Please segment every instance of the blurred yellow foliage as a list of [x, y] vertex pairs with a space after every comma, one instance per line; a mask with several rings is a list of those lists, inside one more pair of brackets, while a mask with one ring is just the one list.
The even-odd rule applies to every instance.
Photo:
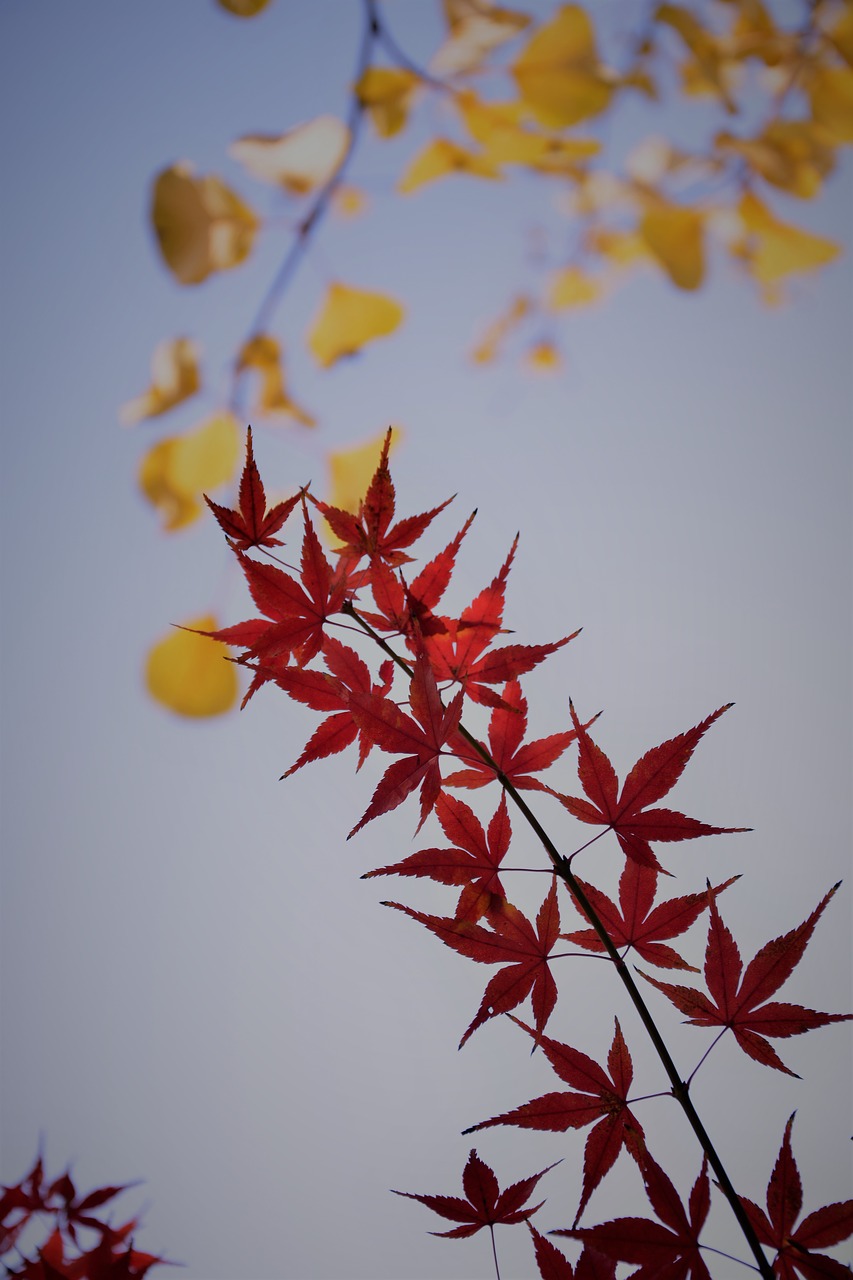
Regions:
[[840, 246], [834, 242], [778, 220], [752, 192], [746, 192], [737, 208], [748, 236], [745, 254], [753, 275], [760, 284], [773, 284], [787, 275], [810, 271], [831, 261], [840, 251]]
[[597, 301], [601, 295], [601, 282], [576, 266], [568, 266], [558, 271], [551, 277], [548, 294], [548, 304], [554, 311], [585, 306]]
[[449, 33], [447, 38], [431, 60], [430, 70], [433, 75], [450, 77], [476, 71], [491, 53], [513, 38], [528, 26], [531, 20], [527, 14], [489, 4], [486, 0], [443, 0], [443, 10]]
[[574, 4], [561, 7], [554, 19], [537, 29], [511, 68], [523, 100], [542, 125], [553, 128], [562, 128], [599, 114], [608, 107], [613, 89], [613, 82], [599, 62], [592, 20], [582, 6]]
[[228, 482], [232, 477], [241, 454], [241, 440], [237, 422], [231, 414], [221, 413], [181, 436], [169, 437], [153, 446], [143, 457], [139, 474], [139, 485], [146, 498], [159, 510], [165, 530], [174, 530], [185, 526], [198, 518], [203, 509], [202, 495]]
[[346, 153], [350, 138], [349, 130], [343, 121], [332, 115], [323, 115], [278, 135], [253, 134], [243, 136], [231, 144], [229, 152], [252, 176], [262, 181], [282, 187], [293, 195], [305, 195], [326, 184], [339, 167]]
[[853, 68], [846, 66], [823, 66], [814, 71], [809, 84], [809, 97], [813, 118], [838, 140], [845, 143], [853, 143]]
[[650, 205], [641, 218], [639, 231], [650, 251], [666, 271], [673, 283], [683, 290], [694, 290], [700, 286], [704, 277], [703, 218], [696, 210], [660, 200]]
[[273, 415], [283, 415], [298, 422], [303, 426], [312, 427], [316, 425], [316, 419], [294, 402], [286, 392], [280, 344], [273, 336], [262, 334], [253, 337], [244, 344], [238, 355], [237, 368], [240, 372], [251, 370], [259, 375], [258, 392], [249, 412], [251, 417], [263, 417]]
[[234, 664], [226, 660], [231, 652], [227, 646], [194, 631], [216, 631], [220, 624], [212, 614], [186, 620], [183, 626], [191, 630], [175, 628], [149, 650], [144, 677], [148, 691], [153, 698], [175, 713], [189, 717], [208, 717], [223, 714], [236, 705], [239, 689], [237, 673]]
[[384, 294], [357, 289], [334, 281], [328, 288], [320, 310], [309, 331], [307, 340], [309, 349], [321, 366], [329, 367], [342, 358], [355, 354], [369, 342], [392, 333], [400, 324], [404, 316], [404, 309], [396, 300]]
[[501, 179], [500, 168], [486, 154], [472, 152], [448, 138], [435, 138], [416, 154], [398, 183], [397, 190], [404, 195], [432, 181], [451, 173], [461, 173], [488, 179]]
[[355, 85], [354, 90], [361, 104], [365, 107], [378, 134], [383, 137], [392, 137], [403, 129], [407, 121], [411, 98], [419, 82], [418, 77], [406, 69], [372, 67], [368, 69]]
[[271, 0], [217, 0], [219, 6], [238, 17], [253, 17], [267, 7]]
[[151, 385], [143, 394], [124, 404], [118, 412], [122, 425], [131, 425], [141, 420], [159, 415], [168, 411], [196, 393], [200, 387], [200, 377], [197, 346], [191, 339], [181, 337], [172, 340], [161, 342], [155, 349], [151, 364]]
[[178, 164], [161, 171], [155, 178], [151, 211], [151, 219], [163, 259], [180, 283], [187, 285], [200, 283], [213, 273], [233, 267], [242, 262], [251, 251], [260, 222], [249, 206], [218, 178], [212, 175], [197, 178], [188, 164]]

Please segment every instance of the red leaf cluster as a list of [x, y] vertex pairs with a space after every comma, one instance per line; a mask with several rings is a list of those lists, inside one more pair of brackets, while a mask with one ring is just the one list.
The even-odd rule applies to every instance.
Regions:
[[[106, 1204], [134, 1184], [102, 1187], [80, 1196], [68, 1171], [50, 1183], [45, 1181], [43, 1163], [40, 1155], [31, 1170], [19, 1183], [0, 1188], [0, 1255], [8, 1255], [34, 1217], [45, 1215], [53, 1220], [47, 1238], [30, 1258], [20, 1254], [15, 1270], [6, 1263], [6, 1274], [25, 1280], [139, 1280], [155, 1265], [174, 1265], [161, 1257], [133, 1248], [132, 1237], [139, 1221], [135, 1217], [117, 1228], [101, 1220], [96, 1213]], [[90, 1247], [84, 1248], [85, 1235], [96, 1237]]]

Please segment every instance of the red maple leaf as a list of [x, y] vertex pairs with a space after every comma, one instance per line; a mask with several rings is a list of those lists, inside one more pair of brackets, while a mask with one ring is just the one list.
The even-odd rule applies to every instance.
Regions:
[[507, 682], [531, 670], [551, 654], [575, 637], [579, 632], [547, 645], [530, 645], [512, 644], [485, 653], [502, 629], [502, 623], [506, 583], [518, 542], [517, 536], [502, 567], [493, 580], [462, 613], [459, 619], [442, 618], [444, 629], [424, 638], [424, 642], [438, 682], [459, 683], [471, 700], [493, 706], [502, 706], [501, 698], [488, 685]]
[[853, 1200], [833, 1203], [810, 1213], [796, 1226], [802, 1207], [802, 1183], [791, 1145], [791, 1135], [794, 1113], [787, 1122], [780, 1151], [768, 1183], [766, 1198], [767, 1213], [746, 1197], [740, 1199], [760, 1242], [777, 1250], [772, 1269], [781, 1280], [797, 1280], [798, 1275], [808, 1280], [850, 1280], [850, 1269], [842, 1263], [815, 1251], [838, 1244], [853, 1235]]
[[343, 750], [359, 738], [359, 758], [357, 768], [361, 768], [373, 745], [372, 740], [359, 729], [350, 709], [351, 694], [357, 692], [386, 696], [390, 689], [393, 677], [393, 664], [390, 659], [380, 664], [378, 684], [372, 684], [369, 668], [355, 651], [329, 636], [324, 636], [322, 652], [329, 672], [286, 666], [275, 676], [276, 683], [292, 697], [317, 711], [334, 711], [317, 727], [298, 759], [281, 777], [287, 777], [306, 764], [329, 756]]
[[395, 491], [388, 465], [388, 456], [392, 433], [391, 427], [386, 434], [378, 466], [356, 515], [308, 496], [323, 515], [332, 531], [343, 544], [335, 550], [351, 569], [366, 555], [371, 561], [379, 560], [395, 567], [412, 559], [403, 549], [411, 546], [420, 537], [431, 522], [450, 502], [452, 497], [430, 511], [391, 523], [395, 514]]
[[578, 774], [587, 800], [552, 792], [576, 818], [587, 823], [609, 827], [614, 831], [625, 854], [645, 865], [662, 870], [648, 841], [676, 841], [706, 835], [746, 831], [746, 828], [722, 828], [708, 825], [669, 809], [647, 807], [667, 794], [679, 778], [701, 736], [732, 704], [721, 707], [692, 729], [646, 752], [630, 771], [619, 794], [617, 777], [609, 758], [590, 738], [570, 702], [570, 711], [579, 743]]
[[[654, 869], [627, 858], [619, 883], [619, 906], [594, 885], [579, 879], [580, 885], [617, 948], [634, 948], [644, 960], [659, 967], [699, 972], [681, 957], [679, 953], [661, 941], [680, 935], [695, 922], [708, 905], [708, 890], [667, 900], [653, 907], [658, 876]], [[588, 928], [560, 935], [565, 939], [590, 951], [604, 953], [605, 947], [595, 930]], [[735, 876], [715, 887], [714, 894], [722, 892], [740, 877]]]
[[395, 1192], [392, 1193], [417, 1200], [445, 1218], [463, 1224], [448, 1231], [429, 1233], [447, 1238], [466, 1238], [488, 1226], [491, 1231], [496, 1224], [511, 1225], [525, 1221], [542, 1207], [544, 1200], [531, 1207], [524, 1206], [540, 1178], [557, 1165], [559, 1161], [536, 1174], [522, 1180], [501, 1191], [494, 1171], [478, 1157], [476, 1150], [472, 1148], [463, 1173], [463, 1187], [466, 1199], [456, 1196]]
[[254, 602], [269, 621], [254, 619], [215, 631], [203, 631], [199, 633], [245, 650], [240, 662], [256, 661], [255, 676], [243, 702], [243, 706], [262, 684], [276, 677], [291, 657], [302, 667], [321, 650], [327, 620], [339, 612], [350, 591], [345, 574], [333, 571], [325, 557], [306, 510], [304, 510], [304, 532], [301, 557], [300, 581], [271, 564], [254, 560], [238, 550], [236, 554], [243, 570]]
[[372, 693], [355, 692], [350, 696], [349, 705], [353, 718], [358, 726], [374, 744], [391, 753], [406, 753], [405, 758], [390, 765], [377, 786], [368, 809], [349, 834], [348, 839], [372, 819], [397, 807], [416, 788], [421, 787], [421, 814], [418, 831], [434, 806], [441, 788], [439, 758], [445, 743], [455, 735], [461, 714], [463, 697], [461, 691], [446, 709], [443, 705], [427, 658], [422, 655], [416, 661], [410, 685], [410, 705], [416, 720], [406, 714], [392, 701]]
[[475, 922], [488, 912], [500, 910], [506, 898], [498, 873], [499, 866], [508, 849], [511, 836], [511, 826], [504, 794], [486, 832], [473, 811], [461, 801], [442, 792], [436, 801], [436, 812], [445, 834], [455, 845], [450, 848], [432, 848], [421, 850], [397, 863], [368, 872], [362, 878], [393, 874], [430, 878], [442, 884], [463, 886], [454, 917]]
[[581, 1239], [614, 1260], [640, 1264], [639, 1269], [631, 1273], [632, 1280], [712, 1280], [700, 1252], [699, 1238], [710, 1208], [710, 1191], [706, 1156], [690, 1195], [686, 1211], [670, 1179], [646, 1150], [639, 1161], [648, 1198], [660, 1221], [636, 1217], [619, 1218], [588, 1228], [557, 1229], [551, 1233]]
[[[528, 705], [517, 678], [506, 683], [501, 695], [500, 704], [493, 708], [488, 729], [488, 753], [501, 773], [518, 789], [547, 790], [545, 784], [531, 775], [546, 769], [558, 759], [576, 737], [575, 731], [558, 733], [526, 743], [522, 742], [527, 729]], [[479, 788], [498, 778], [494, 768], [469, 748], [465, 754], [466, 768], [449, 775], [444, 784], [470, 788]]]
[[645, 1148], [645, 1138], [642, 1126], [627, 1106], [627, 1096], [633, 1077], [633, 1064], [617, 1018], [607, 1064], [609, 1074], [595, 1061], [578, 1050], [542, 1035], [510, 1014], [512, 1020], [535, 1039], [558, 1076], [579, 1092], [551, 1092], [463, 1131], [469, 1133], [500, 1124], [510, 1124], [529, 1129], [560, 1131], [583, 1128], [597, 1121], [586, 1139], [582, 1193], [575, 1220], [577, 1222], [592, 1193], [612, 1166], [623, 1146], [638, 1162]]
[[475, 962], [506, 965], [488, 983], [478, 1011], [460, 1041], [460, 1049], [475, 1030], [491, 1018], [515, 1008], [530, 994], [537, 1033], [543, 1030], [556, 1004], [557, 988], [549, 968], [549, 955], [559, 935], [560, 923], [556, 881], [552, 881], [551, 887], [538, 912], [535, 929], [519, 909], [506, 901], [499, 910], [488, 914], [489, 929], [465, 919], [454, 919], [428, 915], [394, 902], [382, 904], [401, 911], [423, 924], [448, 946]]
[[765, 1037], [789, 1037], [831, 1023], [850, 1019], [853, 1015], [820, 1013], [794, 1004], [765, 1001], [784, 983], [801, 960], [818, 920], [839, 886], [835, 884], [805, 922], [790, 932], [767, 943], [756, 955], [744, 972], [739, 951], [732, 935], [723, 923], [716, 905], [714, 890], [708, 885], [710, 916], [704, 971], [709, 995], [692, 988], [662, 982], [643, 973], [643, 977], [665, 994], [680, 1011], [688, 1015], [686, 1021], [693, 1025], [730, 1028], [743, 1051], [758, 1062], [791, 1075], [797, 1074], [785, 1066]]
[[614, 1261], [585, 1245], [575, 1269], [556, 1246], [544, 1236], [528, 1221], [527, 1224], [533, 1240], [536, 1259], [542, 1280], [616, 1280], [616, 1265]]
[[283, 545], [281, 541], [271, 536], [279, 531], [303, 494], [304, 490], [267, 510], [265, 490], [253, 454], [252, 431], [250, 426], [247, 431], [247, 454], [239, 488], [239, 509], [233, 510], [220, 505], [204, 494], [205, 500], [227, 537], [231, 546], [236, 549], [246, 550], [253, 546], [275, 547]]

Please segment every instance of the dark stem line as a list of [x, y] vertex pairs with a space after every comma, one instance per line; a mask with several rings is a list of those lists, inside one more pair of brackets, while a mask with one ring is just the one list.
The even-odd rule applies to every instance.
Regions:
[[494, 1224], [489, 1223], [489, 1227], [491, 1238], [496, 1277], [496, 1280], [501, 1280], [497, 1254], [494, 1230]]
[[[525, 818], [551, 860], [556, 875], [561, 878], [600, 939], [648, 1034], [671, 1084], [671, 1093], [681, 1107], [713, 1169], [720, 1189], [726, 1198], [758, 1264], [758, 1269], [764, 1280], [774, 1280], [774, 1274], [719, 1155], [689, 1095], [689, 1084], [682, 1080], [674, 1061], [650, 1011], [628, 967], [571, 869], [571, 859], [563, 856], [513, 783], [500, 769], [480, 742], [460, 723], [457, 730], [492, 770], [506, 793]], [[357, 621], [365, 632], [411, 677], [412, 669], [358, 613], [349, 600], [341, 609]]]

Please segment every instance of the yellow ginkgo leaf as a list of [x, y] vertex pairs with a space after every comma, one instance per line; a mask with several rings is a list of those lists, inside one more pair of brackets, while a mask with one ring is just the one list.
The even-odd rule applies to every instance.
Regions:
[[322, 367], [329, 367], [341, 358], [355, 354], [369, 342], [392, 333], [400, 324], [404, 316], [404, 309], [396, 300], [384, 294], [357, 289], [334, 281], [329, 287], [319, 312], [312, 325], [307, 337], [308, 348]]
[[696, 210], [668, 203], [661, 200], [651, 205], [644, 214], [639, 225], [640, 234], [653, 255], [666, 271], [673, 283], [684, 290], [694, 290], [700, 286], [704, 277], [704, 230], [702, 217]]
[[139, 484], [145, 496], [159, 510], [165, 530], [172, 531], [185, 526], [198, 518], [203, 509], [202, 495], [231, 480], [234, 475], [241, 452], [240, 434], [236, 420], [231, 414], [223, 413], [210, 419], [197, 428], [177, 437], [170, 437], [153, 446], [144, 456], [139, 470]]
[[316, 419], [294, 402], [286, 392], [280, 344], [273, 336], [260, 334], [248, 340], [240, 350], [237, 362], [237, 371], [254, 370], [259, 374], [258, 394], [250, 410], [250, 416], [283, 415], [309, 427], [316, 426]]
[[412, 160], [396, 187], [400, 193], [408, 193], [432, 181], [451, 173], [461, 173], [488, 179], [502, 179], [502, 174], [496, 164], [483, 153], [475, 153], [446, 138], [434, 138]]
[[562, 128], [599, 114], [609, 105], [614, 84], [598, 60], [594, 29], [590, 17], [580, 5], [571, 4], [562, 6], [553, 19], [536, 30], [511, 69], [523, 99], [538, 121], [547, 127]]
[[410, 101], [419, 81], [417, 76], [405, 69], [371, 67], [364, 73], [355, 86], [354, 90], [359, 100], [366, 109], [377, 132], [381, 137], [390, 137], [400, 132], [407, 122]]
[[778, 220], [752, 192], [746, 192], [738, 206], [738, 212], [748, 235], [746, 257], [753, 275], [761, 285], [770, 285], [790, 274], [812, 271], [834, 259], [840, 252], [840, 246], [834, 242]]
[[483, 149], [482, 154], [494, 164], [534, 164], [547, 153], [551, 139], [549, 135], [524, 127], [524, 106], [519, 102], [486, 103], [469, 90], [456, 96], [455, 103], [466, 128], [473, 138]]
[[160, 343], [155, 349], [151, 364], [151, 385], [142, 395], [124, 404], [118, 412], [122, 425], [131, 425], [143, 419], [163, 414], [197, 392], [200, 386], [200, 377], [197, 346], [192, 340], [182, 337]]
[[229, 146], [229, 155], [243, 165], [254, 178], [280, 186], [295, 195], [304, 195], [324, 185], [338, 169], [346, 153], [350, 139], [349, 130], [345, 123], [333, 115], [323, 115], [297, 126], [280, 135], [247, 134]]
[[609, 261], [614, 267], [624, 268], [649, 258], [649, 248], [636, 230], [624, 231], [616, 228], [592, 227], [584, 240], [584, 247]]
[[271, 0], [216, 0], [223, 9], [239, 17], [253, 17], [267, 7]]
[[213, 615], [206, 615], [185, 621], [182, 626], [193, 630], [173, 629], [152, 647], [147, 658], [145, 675], [147, 690], [153, 698], [177, 714], [189, 717], [208, 717], [223, 714], [235, 705], [239, 691], [237, 674], [234, 664], [227, 660], [231, 651], [226, 645], [194, 632], [219, 630], [219, 623]]
[[846, 143], [853, 143], [853, 68], [846, 66], [824, 66], [817, 70], [811, 79], [808, 90], [813, 118], [839, 140]]
[[449, 30], [448, 38], [430, 61], [430, 71], [437, 76], [449, 77], [470, 72], [479, 68], [491, 52], [513, 38], [531, 22], [529, 15], [490, 4], [485, 0], [444, 0], [443, 7]]
[[834, 25], [828, 33], [830, 38], [838, 53], [842, 56], [849, 66], [853, 67], [853, 7], [848, 3], [840, 12]]
[[163, 258], [180, 283], [189, 285], [202, 282], [212, 273], [234, 267], [243, 261], [251, 251], [259, 221], [252, 209], [218, 178], [212, 175], [195, 177], [189, 164], [178, 164], [161, 171], [155, 179], [151, 210], [151, 220]]
[[822, 130], [810, 121], [777, 120], [768, 124], [761, 134], [752, 139], [739, 139], [725, 132], [716, 135], [715, 144], [722, 149], [737, 152], [767, 182], [803, 199], [810, 199], [818, 193], [823, 180], [834, 169], [835, 157], [833, 148], [827, 146], [822, 136]]
[[548, 305], [554, 310], [560, 310], [586, 306], [598, 300], [601, 295], [601, 282], [575, 266], [568, 266], [554, 273], [551, 277], [548, 294]]
[[[347, 449], [332, 451], [327, 456], [329, 480], [329, 496], [327, 500], [330, 505], [351, 512], [356, 513], [377, 467], [387, 433], [384, 429], [380, 434], [360, 445]], [[402, 438], [402, 429], [393, 425], [389, 452], [393, 452]]]

